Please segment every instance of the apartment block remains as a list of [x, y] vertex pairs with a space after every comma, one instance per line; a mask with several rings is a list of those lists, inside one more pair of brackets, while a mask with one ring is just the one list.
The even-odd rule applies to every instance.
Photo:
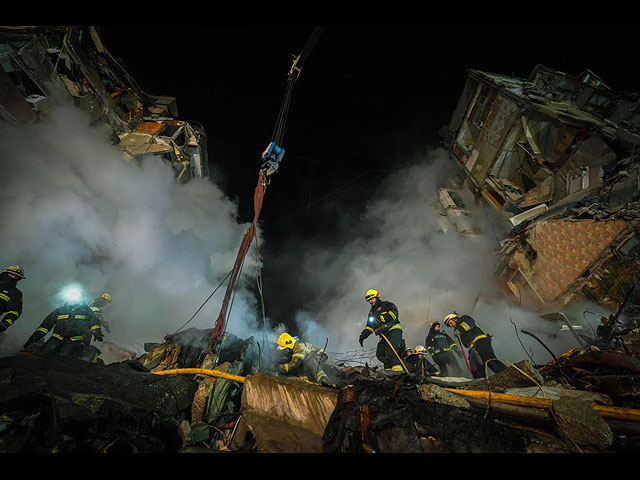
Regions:
[[637, 281], [640, 253], [638, 234], [640, 177], [640, 93], [616, 92], [593, 72], [587, 70], [575, 76], [538, 64], [526, 79], [468, 69], [465, 86], [449, 124], [443, 131], [443, 142], [459, 167], [459, 196], [468, 202], [492, 206], [503, 221], [503, 231], [510, 232], [502, 239], [496, 270], [501, 288], [516, 304], [538, 311], [561, 307], [573, 302], [591, 301], [614, 311], [627, 299], [627, 314], [637, 315], [640, 302], [639, 291], [631, 293]]
[[170, 163], [180, 181], [208, 175], [207, 139], [203, 127], [195, 122], [186, 122], [178, 119], [176, 98], [146, 94], [123, 67], [122, 62], [113, 57], [105, 47], [95, 27], [37, 26], [0, 26], [0, 120], [16, 125], [27, 125], [47, 115], [55, 105], [72, 104], [88, 114], [92, 125], [108, 125], [111, 130], [111, 139], [127, 161], [152, 154]]

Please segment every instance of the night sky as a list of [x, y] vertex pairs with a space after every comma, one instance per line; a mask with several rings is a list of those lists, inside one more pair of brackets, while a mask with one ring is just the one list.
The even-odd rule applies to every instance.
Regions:
[[[638, 91], [637, 77], [620, 58], [638, 58], [637, 28], [632, 26], [492, 25], [414, 25], [404, 26], [328, 25], [308, 58], [295, 85], [283, 145], [286, 151], [281, 167], [266, 191], [262, 216], [265, 296], [270, 299], [271, 312], [288, 322], [293, 311], [304, 303], [304, 295], [291, 296], [286, 292], [298, 279], [279, 268], [286, 245], [340, 244], [332, 229], [337, 212], [359, 215], [372, 197], [385, 194], [377, 189], [386, 173], [419, 159], [429, 147], [439, 146], [439, 130], [447, 123], [464, 85], [466, 68], [526, 78], [538, 62], [576, 76], [588, 67], [615, 91]], [[207, 131], [212, 175], [228, 196], [237, 199], [241, 222], [249, 222], [253, 215], [253, 190], [257, 182], [261, 154], [270, 140], [285, 90], [287, 74], [294, 56], [302, 50], [315, 25], [122, 26], [112, 25], [98, 27], [105, 45], [148, 94], [177, 96], [179, 119], [199, 121]]]

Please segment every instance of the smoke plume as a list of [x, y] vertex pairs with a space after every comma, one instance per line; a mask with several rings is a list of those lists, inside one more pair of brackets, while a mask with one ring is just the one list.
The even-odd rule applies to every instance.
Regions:
[[[119, 151], [107, 141], [108, 131], [89, 126], [86, 116], [76, 109], [60, 108], [40, 123], [18, 128], [4, 124], [0, 133], [0, 160], [3, 174], [0, 197], [3, 207], [2, 250], [0, 261], [3, 265], [21, 264], [28, 277], [18, 284], [24, 295], [23, 316], [6, 332], [0, 345], [0, 355], [14, 354], [49, 312], [62, 303], [57, 295], [70, 282], [82, 284], [90, 300], [107, 291], [114, 299], [104, 314], [113, 329], [107, 340], [140, 353], [144, 342], [161, 342], [166, 334], [174, 333], [186, 323], [231, 270], [243, 235], [249, 225], [237, 222], [237, 206], [212, 181], [195, 179], [181, 186], [174, 181], [172, 169], [154, 156], [131, 162], [124, 161]], [[533, 354], [533, 361], [544, 364], [551, 359], [538, 343], [520, 333], [521, 328], [543, 336], [558, 353], [577, 345], [568, 332], [558, 333], [559, 325], [542, 322], [538, 315], [508, 303], [493, 283], [493, 268], [498, 242], [495, 213], [475, 207], [472, 217], [484, 234], [465, 238], [453, 228], [441, 232], [442, 211], [438, 207], [438, 187], [449, 186], [453, 163], [443, 149], [432, 149], [398, 170], [388, 173], [360, 216], [336, 215], [331, 227], [334, 240], [329, 247], [320, 240], [306, 239], [301, 251], [299, 238], [288, 240], [266, 261], [280, 262], [300, 289], [286, 293], [305, 299], [296, 316], [299, 338], [327, 348], [333, 358], [345, 358], [363, 351], [357, 342], [370, 306], [364, 301], [364, 292], [372, 287], [398, 306], [407, 346], [423, 345], [429, 323], [453, 311], [473, 316], [484, 331], [493, 335], [496, 356], [515, 363]], [[242, 338], [263, 334], [259, 321], [263, 313], [254, 293], [255, 275], [246, 266], [228, 320], [228, 331]], [[213, 328], [224, 292], [224, 285], [187, 327]], [[326, 202], [320, 208], [340, 213], [340, 205]], [[366, 340], [365, 349], [375, 349], [376, 336]], [[271, 334], [271, 342], [285, 327], [277, 324]], [[246, 262], [255, 263], [253, 248]]]
[[[25, 269], [26, 278], [17, 284], [24, 294], [24, 313], [6, 333], [0, 347], [2, 355], [15, 354], [46, 315], [62, 303], [58, 294], [65, 285], [75, 281], [83, 286], [89, 301], [107, 291], [114, 301], [104, 312], [113, 332], [106, 339], [141, 353], [144, 342], [162, 342], [164, 335], [174, 333], [193, 315], [232, 268], [242, 236], [248, 225], [237, 222], [237, 206], [210, 181], [197, 179], [181, 185], [174, 181], [172, 169], [158, 158], [150, 156], [138, 161], [125, 162], [119, 150], [108, 142], [108, 131], [90, 126], [82, 111], [60, 106], [44, 120], [30, 126], [14, 127], [2, 123], [0, 134], [0, 160], [2, 169], [0, 197], [3, 206], [2, 249], [0, 261], [4, 266], [18, 264]], [[254, 330], [257, 307], [254, 296], [241, 284], [229, 317], [234, 335], [247, 336]], [[201, 310], [187, 327], [212, 328], [215, 322], [227, 283]]]
[[[284, 250], [295, 263], [289, 270], [298, 272], [298, 278], [313, 294], [306, 307], [297, 312], [297, 324], [301, 337], [322, 347], [328, 342], [327, 350], [335, 357], [356, 364], [364, 358], [359, 352], [369, 351], [369, 365], [378, 363], [372, 357], [378, 338], [372, 335], [365, 342], [363, 350], [358, 343], [359, 334], [364, 327], [370, 305], [363, 300], [367, 289], [379, 290], [382, 298], [393, 302], [398, 306], [405, 339], [409, 348], [424, 344], [430, 322], [441, 319], [452, 311], [473, 316], [482, 329], [493, 336], [493, 345], [497, 357], [514, 363], [529, 358], [535, 363], [546, 363], [552, 359], [543, 347], [531, 337], [521, 333], [522, 328], [534, 333], [558, 354], [579, 345], [569, 332], [559, 333], [560, 324], [542, 320], [539, 312], [530, 312], [508, 302], [495, 284], [494, 268], [499, 242], [505, 233], [497, 231], [498, 219], [488, 208], [469, 205], [472, 220], [483, 234], [475, 236], [463, 236], [451, 226], [443, 233], [440, 222], [443, 211], [438, 208], [438, 188], [451, 186], [453, 162], [446, 151], [437, 147], [415, 158], [409, 164], [389, 174], [369, 200], [365, 212], [359, 218], [336, 216], [333, 235], [341, 240], [326, 248], [322, 241], [306, 243], [302, 252], [293, 241]], [[338, 205], [325, 205], [326, 210], [340, 211]], [[443, 327], [453, 338], [452, 329]]]

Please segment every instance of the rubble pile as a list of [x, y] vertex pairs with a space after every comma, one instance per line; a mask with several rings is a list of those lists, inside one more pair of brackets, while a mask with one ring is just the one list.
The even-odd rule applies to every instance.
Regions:
[[[401, 372], [388, 373], [371, 367], [348, 367], [332, 372], [339, 379], [334, 387], [325, 387], [297, 377], [285, 378], [270, 372], [258, 342], [226, 334], [218, 359], [207, 348], [210, 330], [192, 329], [166, 338], [162, 344], [146, 344], [147, 352], [138, 359], [103, 365], [70, 358], [23, 354], [0, 359], [0, 452], [130, 453], [145, 452], [358, 453], [583, 453], [636, 451], [640, 444], [640, 362], [635, 348], [625, 349], [627, 345], [637, 345], [640, 336], [629, 333], [619, 349], [601, 349], [593, 345], [564, 352], [546, 365], [533, 365], [527, 360], [509, 365], [499, 373], [479, 379], [415, 375]], [[200, 373], [187, 373], [196, 367]]]
[[177, 451], [182, 444], [177, 425], [188, 413], [197, 384], [193, 379], [184, 376], [162, 377], [151, 375], [135, 361], [104, 365], [67, 357], [20, 354], [16, 356], [0, 358], [0, 453], [159, 453]]

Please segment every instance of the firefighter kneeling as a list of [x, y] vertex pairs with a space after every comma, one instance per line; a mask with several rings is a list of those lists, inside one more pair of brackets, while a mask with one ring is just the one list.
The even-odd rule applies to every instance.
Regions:
[[279, 366], [279, 373], [289, 376], [295, 376], [303, 378], [313, 382], [332, 387], [332, 383], [322, 367], [327, 358], [326, 354], [316, 346], [310, 343], [301, 341], [285, 332], [278, 337], [277, 344], [279, 358], [275, 361]]
[[[97, 358], [100, 353], [98, 349], [92, 346], [85, 345], [84, 339], [86, 334], [90, 334], [98, 341], [103, 341], [103, 336], [98, 319], [88, 305], [83, 301], [81, 293], [74, 292], [62, 306], [57, 308], [48, 315], [25, 343], [24, 350], [34, 352], [40, 355], [50, 355], [69, 356], [97, 363]], [[50, 338], [40, 347], [38, 342], [43, 339], [52, 330]]]

